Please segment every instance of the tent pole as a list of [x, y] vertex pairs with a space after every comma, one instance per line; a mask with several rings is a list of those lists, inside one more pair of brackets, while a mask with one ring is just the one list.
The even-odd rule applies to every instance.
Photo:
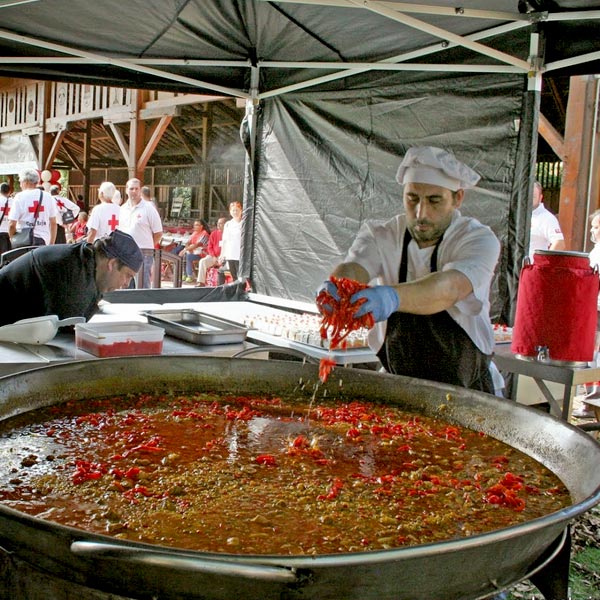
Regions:
[[259, 67], [253, 65], [251, 69], [250, 96], [246, 101], [246, 113], [241, 125], [240, 133], [246, 152], [246, 159], [244, 188], [242, 233], [239, 272], [238, 277], [244, 281], [252, 282], [252, 269], [254, 248], [255, 216], [256, 183], [257, 179], [256, 174], [257, 165], [256, 154], [256, 148], [258, 117], [260, 107], [259, 92]]
[[543, 54], [544, 39], [542, 33], [533, 28], [530, 38], [530, 61], [531, 67], [527, 80], [527, 88], [524, 92], [515, 161], [515, 168], [511, 195], [508, 210], [508, 226], [507, 237], [502, 256], [502, 271], [505, 275], [505, 280], [500, 283], [501, 288], [500, 293], [504, 303], [499, 321], [512, 325], [514, 321], [518, 286], [521, 268], [525, 259], [528, 255], [531, 219], [531, 202], [535, 177], [537, 150], [539, 111], [541, 98]]

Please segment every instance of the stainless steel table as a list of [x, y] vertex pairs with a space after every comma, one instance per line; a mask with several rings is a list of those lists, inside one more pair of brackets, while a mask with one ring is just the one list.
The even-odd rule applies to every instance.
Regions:
[[[331, 350], [311, 344], [299, 342], [282, 336], [274, 335], [250, 327], [247, 336], [249, 340], [261, 344], [298, 351], [318, 360], [327, 357], [333, 359], [339, 366], [349, 366], [368, 363], [377, 364], [378, 359], [375, 353], [368, 347], [349, 348], [345, 350]], [[291, 313], [285, 307], [269, 306], [253, 302], [247, 302], [230, 301], [223, 302], [165, 304], [162, 308], [176, 307], [189, 308], [243, 325], [248, 317], [265, 316], [284, 316]], [[298, 304], [302, 309], [305, 305]], [[289, 307], [294, 307], [292, 302]]]
[[[93, 359], [97, 357], [76, 347], [74, 333], [61, 332], [48, 344], [44, 345], [14, 344], [0, 343], [0, 375], [6, 375], [35, 368], [77, 360]], [[232, 356], [243, 350], [255, 346], [250, 342], [245, 342], [240, 344], [204, 345], [191, 344], [165, 335], [163, 343], [163, 355], [175, 356], [179, 355], [218, 356]]]
[[[534, 380], [551, 407], [551, 413], [568, 421], [570, 419], [574, 396], [578, 385], [600, 380], [600, 368], [580, 367], [552, 364], [535, 360], [520, 359], [511, 353], [510, 344], [497, 344], [493, 359], [499, 370], [515, 374], [517, 380], [519, 375], [529, 376]], [[563, 385], [563, 394], [562, 398], [555, 397], [546, 384], [546, 382], [554, 382]], [[514, 388], [516, 390], [516, 380]]]
[[[246, 341], [242, 344], [202, 345], [192, 344], [165, 334], [162, 355], [181, 355], [185, 354], [219, 356], [232, 356], [243, 350], [265, 345], [300, 352], [317, 360], [324, 357], [332, 357], [340, 367], [366, 363], [376, 364], [378, 360], [375, 354], [367, 347], [333, 351], [262, 332], [255, 329], [249, 329]], [[301, 303], [290, 302], [288, 306], [269, 306], [254, 302], [204, 302], [152, 304], [135, 303], [129, 304], [102, 302], [98, 313], [92, 318], [90, 322], [104, 322], [129, 321], [148, 322], [143, 311], [171, 308], [191, 308], [210, 315], [223, 318], [243, 325], [247, 315], [264, 315], [289, 314], [289, 310], [303, 310], [310, 307]], [[93, 355], [76, 348], [74, 333], [61, 331], [48, 345], [33, 345], [0, 343], [0, 376], [43, 366], [76, 360], [93, 359]]]

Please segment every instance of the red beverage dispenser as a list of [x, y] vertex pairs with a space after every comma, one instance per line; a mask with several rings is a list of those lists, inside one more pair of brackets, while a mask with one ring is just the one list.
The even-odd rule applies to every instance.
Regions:
[[594, 357], [597, 317], [597, 305], [600, 282], [597, 270], [592, 268], [587, 254], [578, 252], [538, 251], [534, 255], [534, 261], [524, 265], [521, 272], [517, 298], [517, 306], [511, 348], [513, 353], [523, 358], [538, 359], [559, 364], [589, 363]]

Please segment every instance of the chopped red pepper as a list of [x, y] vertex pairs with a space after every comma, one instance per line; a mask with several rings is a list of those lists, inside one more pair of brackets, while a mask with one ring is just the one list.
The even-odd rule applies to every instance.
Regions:
[[344, 487], [343, 481], [337, 477], [334, 478], [331, 486], [327, 494], [317, 496], [317, 500], [332, 500], [336, 498], [339, 494], [340, 490]]
[[275, 457], [269, 454], [261, 454], [263, 455], [258, 455], [255, 460], [258, 464], [260, 464], [270, 466], [276, 466], [276, 461]]

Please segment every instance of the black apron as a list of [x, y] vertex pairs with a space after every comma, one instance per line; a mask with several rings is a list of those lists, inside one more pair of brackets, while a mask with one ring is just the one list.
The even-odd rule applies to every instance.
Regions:
[[[481, 352], [462, 328], [450, 315], [446, 310], [432, 315], [420, 315], [398, 312], [393, 313], [387, 321], [387, 329], [384, 342], [378, 353], [378, 357], [386, 370], [391, 373], [456, 385], [493, 394], [495, 390], [489, 369], [490, 357]], [[399, 271], [399, 283], [407, 282], [408, 254], [408, 246], [412, 238], [408, 230], [405, 234]], [[431, 272], [437, 272], [437, 258], [440, 239], [434, 249], [431, 259]]]

